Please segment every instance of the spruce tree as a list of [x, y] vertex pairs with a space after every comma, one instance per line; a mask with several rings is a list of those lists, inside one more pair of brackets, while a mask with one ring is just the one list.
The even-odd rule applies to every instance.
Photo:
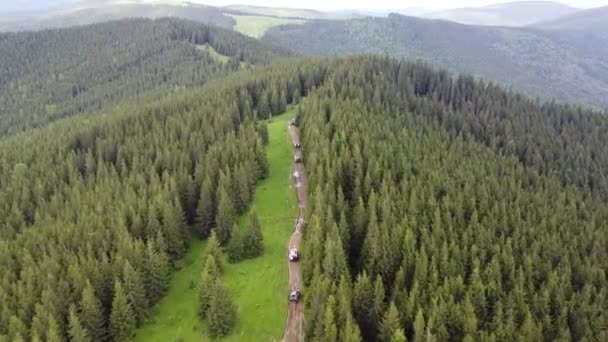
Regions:
[[236, 309], [229, 293], [217, 279], [212, 289], [207, 316], [210, 336], [214, 338], [222, 337], [228, 335], [232, 330], [236, 322]]
[[229, 242], [236, 219], [236, 214], [234, 206], [231, 197], [228, 193], [227, 190], [222, 187], [220, 187], [218, 191], [218, 209], [216, 219], [216, 226], [214, 230], [220, 245], [225, 245]]
[[100, 301], [96, 296], [93, 287], [88, 280], [83, 290], [80, 308], [80, 321], [83, 327], [89, 334], [92, 341], [104, 341], [106, 336], [105, 331], [105, 321], [102, 307]]
[[414, 327], [414, 342], [422, 342], [426, 341], [426, 326], [424, 314], [422, 309], [418, 309], [418, 311], [415, 318]]
[[146, 248], [146, 258], [143, 265], [144, 283], [148, 299], [152, 302], [158, 301], [166, 291], [169, 284], [170, 268], [168, 260], [165, 253], [161, 251], [157, 251], [151, 241], [148, 241]]
[[356, 319], [360, 327], [365, 339], [376, 338], [375, 333], [374, 308], [374, 288], [368, 275], [364, 272], [358, 276], [353, 289], [353, 311]]
[[62, 342], [63, 340], [61, 334], [59, 325], [52, 314], [49, 314], [47, 320], [48, 328], [46, 332], [46, 341], [49, 342]]
[[197, 216], [196, 218], [197, 230], [199, 234], [200, 238], [205, 239], [209, 236], [214, 222], [214, 205], [213, 186], [210, 179], [208, 175], [206, 175], [202, 184], [201, 188], [199, 200], [196, 212]]
[[207, 244], [202, 257], [203, 266], [208, 262], [209, 256], [212, 256], [218, 270], [221, 272], [223, 271], [222, 256], [222, 250], [219, 241], [215, 232], [212, 232], [207, 242]]
[[136, 325], [136, 317], [130, 304], [128, 298], [129, 295], [125, 293], [120, 281], [116, 281], [115, 283], [111, 314], [109, 321], [109, 331], [113, 341], [121, 342], [130, 340]]
[[70, 342], [90, 342], [91, 340], [88, 332], [85, 327], [81, 323], [75, 305], [71, 304], [69, 308], [68, 323], [69, 330], [68, 333]]
[[261, 229], [261, 225], [257, 214], [253, 209], [249, 216], [249, 220], [248, 227], [244, 240], [244, 246], [246, 253], [245, 253], [248, 258], [254, 258], [262, 254], [264, 248], [263, 241], [263, 237]]
[[210, 299], [213, 291], [213, 287], [220, 275], [221, 270], [219, 268], [215, 258], [213, 254], [208, 254], [205, 261], [202, 272], [198, 290], [199, 292], [199, 307], [198, 311], [199, 315], [202, 319], [206, 319], [210, 303]]
[[390, 342], [407, 342], [407, 339], [403, 329], [400, 328], [400, 329], [395, 330], [395, 331], [391, 337], [390, 340]]
[[130, 263], [126, 261], [123, 267], [123, 280], [125, 292], [129, 294], [129, 301], [136, 316], [137, 324], [140, 324], [144, 321], [148, 307], [148, 301], [146, 295], [146, 291], [143, 285], [142, 278], [139, 272], [132, 267]]
[[400, 328], [400, 320], [399, 313], [395, 304], [391, 302], [382, 319], [379, 329], [379, 333], [380, 341], [387, 342], [391, 342], [394, 335]]

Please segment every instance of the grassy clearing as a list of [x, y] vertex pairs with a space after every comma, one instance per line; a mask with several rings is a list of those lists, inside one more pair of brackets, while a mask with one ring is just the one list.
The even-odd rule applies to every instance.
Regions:
[[197, 45], [198, 49], [205, 52], [209, 54], [213, 57], [216, 62], [222, 63], [226, 63], [229, 61], [230, 57], [219, 53], [211, 46], [209, 44], [206, 44], [202, 45]]
[[290, 24], [302, 24], [306, 22], [306, 20], [282, 18], [271, 17], [250, 15], [231, 15], [236, 21], [235, 30], [246, 35], [256, 38], [262, 37], [267, 30], [274, 26]]
[[[292, 156], [287, 128], [288, 120], [295, 115], [295, 107], [291, 107], [286, 114], [273, 118], [268, 125], [270, 141], [267, 150], [270, 172], [269, 177], [257, 186], [252, 208], [257, 211], [262, 227], [265, 249], [262, 257], [233, 264], [227, 264], [222, 279], [233, 295], [237, 308], [237, 324], [233, 333], [221, 341], [268, 341], [281, 339], [283, 333], [287, 309], [286, 298], [288, 290], [288, 282], [286, 258], [286, 243], [292, 232], [293, 220], [297, 210], [297, 203], [294, 190], [291, 186]], [[151, 341], [168, 342], [176, 340], [178, 336], [184, 341], [210, 341], [202, 332], [206, 330], [205, 325], [197, 316], [197, 286], [201, 270], [201, 257], [205, 243], [197, 241], [192, 246], [186, 257], [182, 260], [181, 269], [174, 274], [168, 294], [155, 306], [148, 322], [137, 331], [135, 341]], [[245, 229], [247, 222], [247, 213], [239, 219], [238, 229]]]

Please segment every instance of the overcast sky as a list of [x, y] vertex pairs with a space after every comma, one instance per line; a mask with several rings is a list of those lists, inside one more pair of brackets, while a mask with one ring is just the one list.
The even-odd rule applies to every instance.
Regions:
[[[241, 4], [276, 7], [314, 8], [323, 10], [344, 9], [391, 9], [408, 8], [412, 7], [417, 8], [440, 9], [445, 8], [468, 7], [478, 7], [490, 4], [505, 2], [509, 2], [502, 0], [447, 0], [404, 0], [400, 1], [390, 0], [312, 0], [303, 1], [282, 0], [190, 0], [192, 1], [216, 6], [220, 6], [237, 3]], [[604, 6], [608, 5], [608, 0], [563, 0], [559, 2], [573, 6], [587, 8]]]

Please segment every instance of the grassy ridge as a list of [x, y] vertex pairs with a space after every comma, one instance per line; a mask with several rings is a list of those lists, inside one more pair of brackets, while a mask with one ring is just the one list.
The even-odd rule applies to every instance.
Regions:
[[266, 32], [269, 29], [276, 26], [290, 24], [302, 24], [306, 22], [306, 20], [262, 16], [250, 15], [231, 15], [236, 21], [235, 30], [243, 34], [256, 38], [262, 37]]
[[[291, 233], [294, 216], [297, 209], [297, 204], [290, 178], [292, 167], [291, 149], [287, 128], [288, 121], [295, 113], [295, 107], [290, 107], [287, 114], [276, 117], [268, 124], [269, 142], [267, 153], [270, 170], [269, 177], [257, 186], [252, 208], [257, 211], [262, 226], [265, 250], [261, 257], [236, 264], [227, 264], [222, 279], [233, 295], [237, 310], [237, 324], [233, 334], [223, 339], [225, 341], [267, 341], [280, 338], [283, 332], [287, 307], [286, 303], [287, 287], [286, 243]], [[154, 308], [149, 320], [137, 332], [135, 341], [155, 341], [164, 342], [177, 340], [188, 341], [206, 341], [211, 340], [203, 333], [207, 328], [197, 315], [197, 288], [202, 265], [201, 258], [204, 248], [204, 243], [196, 240], [182, 263], [181, 268], [174, 274], [168, 293]], [[247, 222], [247, 213], [239, 218], [238, 229], [245, 229]]]

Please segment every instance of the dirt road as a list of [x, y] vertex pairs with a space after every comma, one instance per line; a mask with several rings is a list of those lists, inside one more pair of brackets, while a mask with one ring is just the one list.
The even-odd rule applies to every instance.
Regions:
[[[288, 248], [297, 248], [299, 252], [302, 236], [302, 231], [304, 224], [304, 216], [307, 205], [307, 199], [305, 187], [305, 181], [304, 168], [303, 163], [294, 163], [294, 167], [293, 180], [296, 187], [299, 209], [297, 217], [294, 223], [294, 232], [288, 243]], [[304, 341], [304, 332], [303, 328], [304, 318], [304, 304], [300, 301], [298, 302], [289, 302], [288, 315], [283, 340], [285, 342], [297, 341], [296, 342]], [[289, 291], [298, 290], [302, 289], [302, 282], [300, 264], [299, 262], [291, 262], [287, 259], [289, 271]], [[296, 126], [289, 125], [289, 131], [292, 143], [294, 147], [294, 162], [296, 155], [302, 156], [300, 149], [295, 147], [297, 142], [299, 145], [299, 135]]]

